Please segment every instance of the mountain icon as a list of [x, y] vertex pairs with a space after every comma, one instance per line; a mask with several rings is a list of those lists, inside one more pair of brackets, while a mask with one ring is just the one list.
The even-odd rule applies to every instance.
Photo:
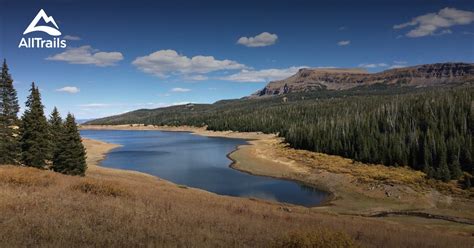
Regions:
[[[33, 20], [25, 30], [23, 34], [24, 35], [33, 32], [39, 31], [44, 32], [52, 36], [59, 36], [62, 34], [61, 33], [58, 26], [55, 21], [53, 17], [48, 16], [43, 9], [41, 9]], [[52, 23], [56, 28], [48, 26], [37, 26], [38, 23], [42, 18], [45, 23]]]

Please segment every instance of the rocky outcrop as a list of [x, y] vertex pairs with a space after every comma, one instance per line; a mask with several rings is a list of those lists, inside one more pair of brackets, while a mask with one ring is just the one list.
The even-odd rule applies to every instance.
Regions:
[[250, 97], [255, 97], [276, 95], [280, 95], [292, 92], [306, 92], [320, 90], [345, 90], [360, 86], [369, 86], [373, 84], [384, 84], [391, 85], [395, 84], [403, 86], [413, 86], [422, 87], [461, 82], [472, 82], [474, 79], [474, 64], [470, 63], [440, 63], [436, 64], [421, 65], [410, 67], [392, 69], [377, 73], [369, 73], [365, 70], [361, 69], [301, 69], [294, 75], [286, 79], [271, 82], [261, 90], [255, 93]]

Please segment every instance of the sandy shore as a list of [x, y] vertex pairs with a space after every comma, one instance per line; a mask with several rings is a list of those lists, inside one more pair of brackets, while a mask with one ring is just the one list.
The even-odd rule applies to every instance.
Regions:
[[[465, 196], [470, 192], [463, 192], [449, 184], [427, 181], [422, 173], [401, 167], [397, 168], [380, 165], [367, 165], [355, 162], [349, 159], [313, 152], [292, 149], [288, 147], [276, 135], [257, 133], [244, 133], [228, 131], [224, 132], [209, 131], [202, 128], [184, 126], [180, 127], [129, 125], [119, 125], [115, 126], [82, 126], [81, 129], [98, 130], [142, 130], [185, 131], [204, 136], [248, 139], [250, 145], [242, 145], [228, 156], [235, 162], [231, 166], [236, 169], [257, 175], [268, 176], [298, 181], [332, 193], [331, 200], [329, 204], [313, 208], [318, 211], [342, 214], [371, 216], [377, 214], [394, 212], [401, 213], [408, 212], [417, 213], [421, 212], [474, 221], [474, 201]], [[402, 217], [406, 219], [420, 219], [416, 217]], [[469, 227], [474, 231], [474, 226]]]

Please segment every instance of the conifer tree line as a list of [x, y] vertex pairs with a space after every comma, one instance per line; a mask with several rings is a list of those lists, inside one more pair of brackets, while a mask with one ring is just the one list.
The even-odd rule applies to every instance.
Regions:
[[291, 147], [337, 155], [368, 163], [378, 163], [391, 166], [408, 166], [414, 169], [424, 171], [428, 177], [447, 181], [460, 178], [464, 171], [474, 175], [474, 146], [473, 142], [474, 120], [474, 89], [451, 90], [447, 89], [433, 92], [388, 96], [373, 96], [332, 99], [302, 103], [288, 104], [267, 108], [260, 108], [247, 113], [223, 112], [207, 121], [209, 130], [220, 130], [259, 131], [279, 133]]
[[86, 155], [85, 149], [82, 143], [75, 119], [73, 115], [68, 114], [64, 122], [55, 107], [51, 114], [49, 120], [46, 118], [40, 92], [37, 86], [33, 82], [30, 89], [30, 93], [25, 104], [26, 108], [20, 120], [18, 117], [19, 109], [17, 94], [5, 59], [4, 60], [0, 77], [0, 92], [1, 96], [0, 113], [0, 164], [7, 164], [28, 166], [45, 169], [50, 169], [57, 172], [70, 175], [84, 175], [87, 168], [85, 159]]
[[[331, 97], [329, 92], [316, 93], [317, 97], [306, 96], [304, 100], [292, 100], [284, 102], [278, 97], [255, 100], [251, 99], [222, 102], [209, 105], [178, 106], [153, 110], [140, 110], [126, 114], [106, 118], [91, 122], [91, 124], [124, 124], [143, 123], [149, 125], [177, 125], [206, 126], [210, 130], [224, 131], [229, 130], [248, 132], [259, 131], [267, 133], [278, 133], [291, 147], [341, 156], [363, 162], [382, 164], [389, 166], [408, 166], [416, 170], [424, 171], [428, 177], [446, 181], [460, 178], [464, 173], [468, 173], [462, 179], [469, 180], [474, 173], [474, 146], [473, 142], [474, 120], [474, 86], [463, 87], [417, 90], [401, 93], [395, 89], [393, 94], [378, 95], [373, 93], [363, 95], [341, 96], [342, 92], [334, 92], [340, 96]], [[297, 95], [289, 95], [288, 99], [298, 99]], [[329, 95], [325, 98], [321, 98], [322, 93]], [[466, 185], [472, 185], [467, 180]]]

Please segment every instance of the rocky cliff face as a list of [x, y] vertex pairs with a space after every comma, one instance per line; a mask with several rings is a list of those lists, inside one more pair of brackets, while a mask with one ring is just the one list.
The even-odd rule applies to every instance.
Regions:
[[432, 86], [460, 82], [474, 82], [474, 64], [470, 63], [440, 63], [436, 64], [431, 64], [387, 70], [379, 73], [370, 73], [361, 69], [301, 69], [294, 75], [286, 79], [271, 82], [261, 90], [253, 94], [251, 97], [256, 97], [276, 95], [280, 95], [292, 92], [306, 92], [325, 89], [330, 90], [345, 90], [360, 86], [367, 86], [378, 83], [383, 84], [398, 84], [402, 86], [419, 86], [417, 87]]

